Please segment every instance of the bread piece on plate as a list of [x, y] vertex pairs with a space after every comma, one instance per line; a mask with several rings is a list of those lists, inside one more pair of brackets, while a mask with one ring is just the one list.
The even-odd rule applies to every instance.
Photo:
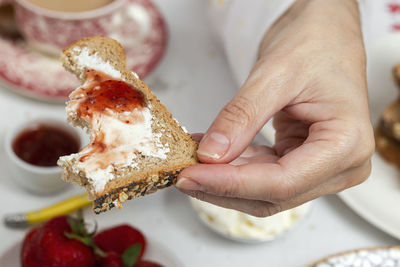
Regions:
[[376, 128], [375, 133], [375, 135], [376, 149], [381, 156], [387, 161], [395, 165], [400, 168], [400, 142], [386, 135], [384, 131], [382, 131], [382, 124], [381, 124]]
[[126, 69], [125, 57], [123, 48], [117, 41], [104, 37], [89, 37], [72, 44], [63, 51], [62, 60], [65, 68], [76, 75], [81, 81], [82, 85], [72, 92], [66, 108], [68, 119], [73, 125], [82, 127], [87, 129], [90, 135], [90, 143], [78, 153], [61, 157], [57, 164], [63, 168], [63, 179], [85, 187], [91, 200], [93, 200], [95, 213], [104, 212], [116, 206], [122, 207], [121, 203], [127, 200], [148, 194], [175, 183], [177, 175], [184, 168], [197, 163], [196, 153], [197, 145], [160, 102], [143, 81], [133, 72]]
[[394, 66], [392, 70], [392, 74], [393, 78], [399, 89], [400, 89], [400, 64], [398, 64]]
[[400, 142], [400, 101], [399, 99], [397, 100], [386, 107], [382, 114], [380, 123], [379, 128], [380, 126], [381, 130], [386, 136], [391, 138], [399, 142]]

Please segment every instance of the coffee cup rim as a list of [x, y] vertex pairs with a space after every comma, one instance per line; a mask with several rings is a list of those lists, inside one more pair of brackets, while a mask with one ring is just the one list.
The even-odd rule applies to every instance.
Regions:
[[104, 6], [95, 9], [84, 11], [77, 12], [73, 12], [57, 11], [44, 8], [36, 5], [26, 0], [15, 0], [18, 4], [31, 11], [37, 14], [56, 19], [67, 20], [74, 20], [91, 19], [109, 14], [118, 9], [125, 4], [129, 0], [114, 0], [110, 3]]

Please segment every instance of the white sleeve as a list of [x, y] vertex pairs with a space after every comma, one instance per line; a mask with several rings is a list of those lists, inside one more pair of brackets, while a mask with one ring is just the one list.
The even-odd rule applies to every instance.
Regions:
[[230, 66], [235, 78], [239, 85], [243, 84], [256, 60], [259, 45], [264, 35], [269, 28], [292, 4], [296, 0], [252, 0], [248, 1], [240, 0], [210, 0], [210, 6], [209, 11], [210, 19], [216, 34], [223, 46]]
[[[257, 58], [259, 45], [263, 37], [267, 31], [272, 25], [296, 0], [252, 0], [248, 1], [240, 0], [209, 0], [209, 16], [215, 32], [224, 49], [231, 69], [238, 84], [242, 85], [246, 79]], [[360, 6], [366, 0], [359, 0]]]

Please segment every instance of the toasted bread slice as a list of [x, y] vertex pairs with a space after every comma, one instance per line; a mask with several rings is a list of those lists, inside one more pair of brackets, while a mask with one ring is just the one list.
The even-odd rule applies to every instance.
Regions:
[[384, 131], [382, 129], [382, 124], [380, 124], [375, 130], [375, 136], [376, 148], [379, 154], [387, 161], [395, 165], [400, 168], [400, 142], [386, 135]]
[[393, 79], [400, 90], [400, 64], [398, 64], [394, 66], [392, 70], [392, 75]]
[[398, 142], [400, 142], [400, 100], [398, 99], [385, 108], [382, 114], [380, 124], [379, 126], [381, 130], [386, 136], [391, 138], [397, 141]]
[[124, 49], [117, 41], [104, 37], [89, 37], [72, 44], [63, 51], [62, 60], [65, 68], [76, 75], [83, 85], [71, 93], [67, 106], [68, 120], [74, 125], [86, 128], [90, 134], [90, 143], [77, 154], [61, 157], [57, 163], [63, 168], [63, 179], [85, 187], [89, 196], [94, 202], [94, 211], [98, 213], [109, 210], [115, 206], [122, 207], [121, 202], [151, 193], [175, 183], [177, 175], [184, 168], [197, 163], [196, 151], [197, 145], [153, 94], [144, 82], [140, 80], [136, 74], [126, 68]]

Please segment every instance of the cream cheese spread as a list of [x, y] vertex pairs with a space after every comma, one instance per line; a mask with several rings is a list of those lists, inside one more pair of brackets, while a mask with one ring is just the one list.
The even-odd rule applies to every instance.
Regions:
[[194, 208], [200, 217], [205, 223], [218, 232], [231, 237], [236, 237], [236, 239], [253, 240], [265, 241], [266, 240], [271, 240], [280, 234], [288, 230], [298, 223], [308, 212], [310, 207], [309, 202], [298, 207], [278, 213], [269, 217], [263, 218], [256, 217], [234, 210], [224, 208], [205, 202], [194, 199], [190, 199]]

